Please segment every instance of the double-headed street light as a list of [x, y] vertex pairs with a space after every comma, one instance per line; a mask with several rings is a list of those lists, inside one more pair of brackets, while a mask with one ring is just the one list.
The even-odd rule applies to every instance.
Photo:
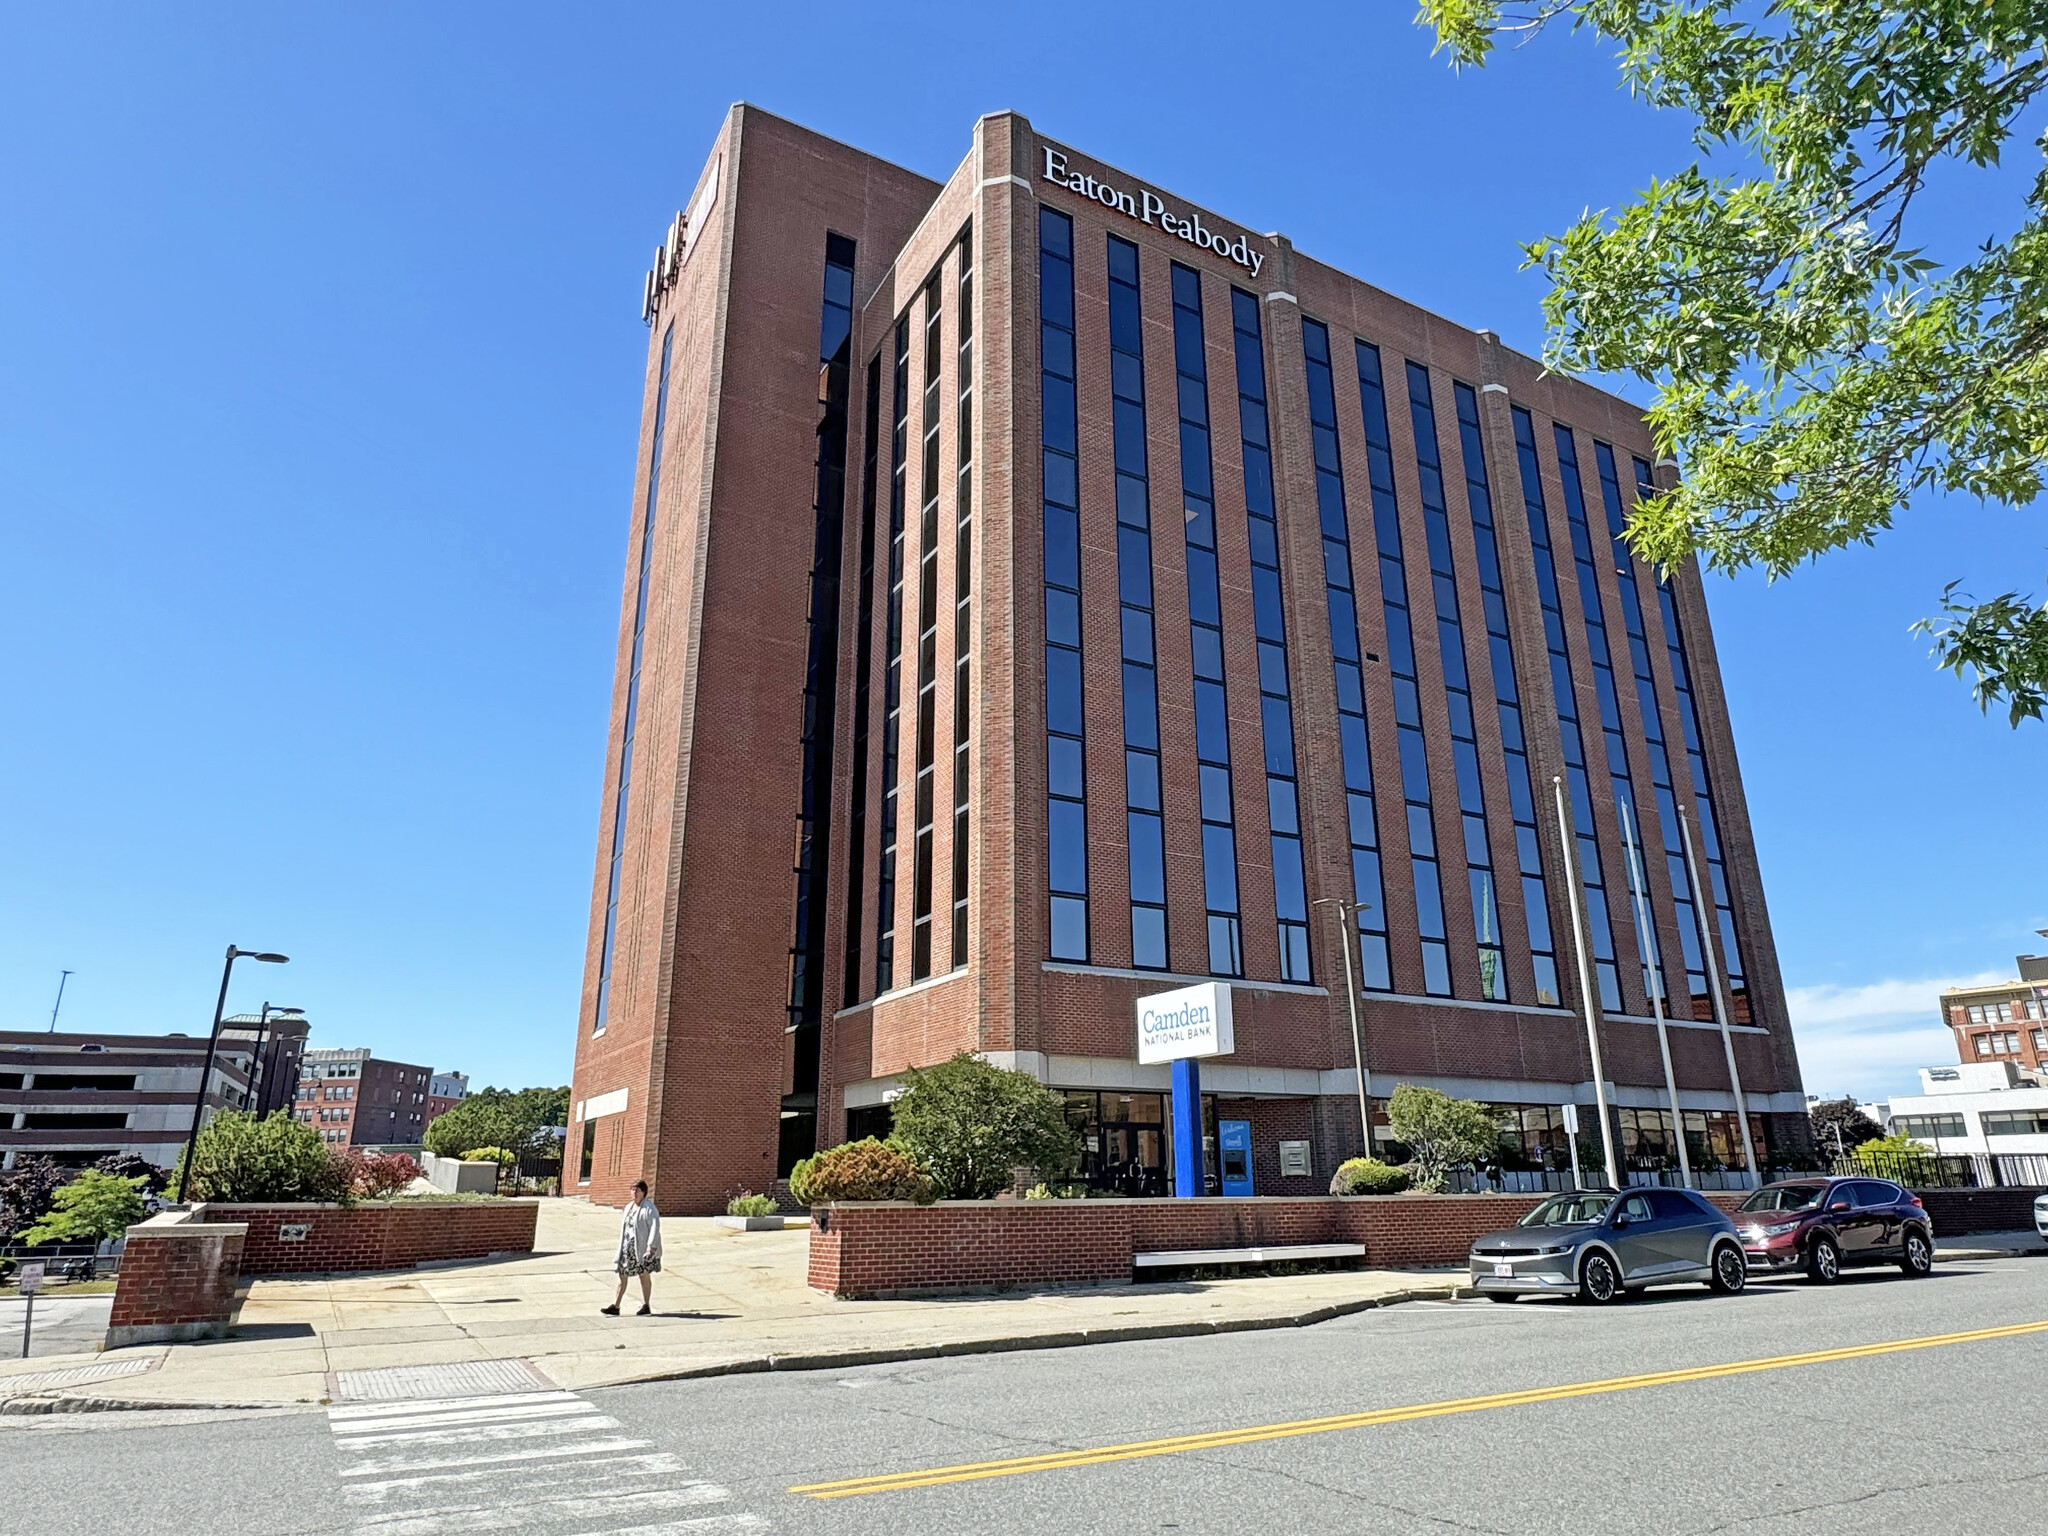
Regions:
[[1316, 906], [1328, 905], [1338, 909], [1342, 931], [1342, 946], [1347, 999], [1358, 1081], [1358, 1093], [1363, 1141], [1363, 1156], [1373, 1156], [1369, 1103], [1369, 1080], [1363, 1052], [1358, 1006], [1357, 989], [1353, 979], [1353, 940], [1357, 932], [1356, 915], [1372, 906], [1365, 902], [1346, 902], [1338, 898], [1317, 898], [1310, 904]]
[[185, 1148], [179, 1184], [179, 1199], [187, 1198], [193, 1154], [215, 1056], [226, 996], [233, 965], [237, 959], [246, 957], [264, 963], [288, 963], [288, 957], [282, 953], [245, 951], [232, 944], [227, 948], [220, 987], [209, 1036], [208, 1046], [194, 1101], [192, 1121]]
[[267, 1030], [267, 1021], [270, 1016], [298, 1016], [303, 1014], [303, 1010], [295, 1007], [275, 1006], [265, 1000], [262, 1006], [249, 1075], [249, 1096], [254, 1111], [261, 1115], [262, 1105], [260, 1086], [263, 1064], [262, 1054]]

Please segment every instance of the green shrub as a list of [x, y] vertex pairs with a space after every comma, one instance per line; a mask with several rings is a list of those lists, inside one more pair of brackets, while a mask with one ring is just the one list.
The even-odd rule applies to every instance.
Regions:
[[1864, 1172], [1888, 1175], [1899, 1162], [1935, 1158], [1934, 1148], [1905, 1134], [1894, 1134], [1866, 1140], [1852, 1148], [1851, 1155], [1859, 1169]]
[[1330, 1194], [1339, 1196], [1393, 1194], [1408, 1190], [1412, 1182], [1410, 1172], [1369, 1157], [1356, 1157], [1343, 1162], [1336, 1171], [1330, 1185]]
[[283, 1110], [262, 1118], [243, 1112], [223, 1112], [201, 1129], [194, 1146], [188, 1178], [182, 1158], [177, 1181], [181, 1199], [233, 1202], [345, 1202], [351, 1198], [352, 1170], [347, 1159], [331, 1150], [312, 1126], [298, 1122]]
[[414, 1180], [424, 1175], [418, 1162], [407, 1154], [363, 1152], [357, 1148], [343, 1155], [349, 1171], [351, 1191], [358, 1196], [368, 1198], [386, 1198], [403, 1190]]
[[964, 1052], [937, 1066], [905, 1071], [903, 1091], [893, 1103], [894, 1141], [929, 1171], [943, 1197], [985, 1199], [1011, 1187], [1015, 1167], [1031, 1167], [1048, 1183], [1066, 1178], [1078, 1164], [1080, 1135], [1066, 1120], [1064, 1098], [1023, 1073], [999, 1068]]
[[779, 1207], [774, 1198], [769, 1195], [743, 1192], [729, 1199], [726, 1206], [726, 1215], [741, 1217], [765, 1217], [777, 1214]]
[[460, 1160], [466, 1162], [496, 1162], [504, 1172], [511, 1172], [516, 1168], [517, 1154], [505, 1148], [494, 1146], [480, 1146], [464, 1151], [460, 1156]]
[[142, 1178], [122, 1178], [95, 1170], [86, 1170], [55, 1192], [50, 1210], [40, 1221], [18, 1233], [18, 1240], [29, 1245], [89, 1242], [95, 1243], [118, 1236], [143, 1218]]
[[799, 1162], [789, 1175], [792, 1194], [802, 1205], [813, 1206], [839, 1201], [909, 1200], [929, 1205], [937, 1196], [933, 1179], [898, 1146], [868, 1139], [827, 1149]]
[[1400, 1083], [1389, 1098], [1388, 1115], [1393, 1135], [1412, 1149], [1415, 1187], [1427, 1190], [1441, 1189], [1445, 1171], [1495, 1154], [1500, 1142], [1500, 1130], [1492, 1115], [1477, 1101], [1455, 1099], [1434, 1089]]

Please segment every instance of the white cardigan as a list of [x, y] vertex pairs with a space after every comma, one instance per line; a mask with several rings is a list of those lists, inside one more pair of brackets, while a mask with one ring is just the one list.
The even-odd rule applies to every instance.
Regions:
[[660, 1213], [650, 1199], [630, 1203], [624, 1208], [620, 1240], [620, 1255], [640, 1262], [659, 1259], [661, 1255]]

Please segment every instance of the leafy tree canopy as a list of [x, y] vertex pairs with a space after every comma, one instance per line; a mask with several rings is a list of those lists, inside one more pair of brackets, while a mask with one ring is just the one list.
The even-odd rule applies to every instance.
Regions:
[[1819, 1101], [1809, 1108], [1809, 1118], [1816, 1146], [1826, 1156], [1836, 1155], [1838, 1130], [1840, 1147], [1845, 1150], [1853, 1149], [1863, 1143], [1881, 1138], [1885, 1134], [1876, 1122], [1857, 1108], [1852, 1100]]
[[144, 1217], [143, 1177], [125, 1178], [95, 1170], [86, 1170], [55, 1192], [49, 1212], [40, 1221], [18, 1233], [19, 1241], [32, 1245], [91, 1242], [95, 1244], [120, 1235]]
[[560, 1138], [547, 1134], [547, 1128], [566, 1126], [570, 1099], [569, 1087], [512, 1090], [488, 1087], [476, 1091], [429, 1124], [422, 1138], [427, 1149], [440, 1156], [460, 1157], [478, 1148], [501, 1148], [517, 1157], [559, 1152]]
[[1064, 1099], [1024, 1073], [998, 1068], [964, 1052], [937, 1066], [905, 1071], [903, 1093], [893, 1102], [893, 1141], [929, 1169], [943, 1198], [987, 1198], [1010, 1186], [1013, 1167], [1029, 1166], [1048, 1179], [1064, 1178], [1078, 1162], [1080, 1135], [1066, 1122]]
[[276, 1111], [263, 1118], [243, 1112], [222, 1112], [201, 1129], [194, 1143], [190, 1179], [185, 1179], [182, 1156], [177, 1183], [182, 1200], [339, 1202], [350, 1198], [352, 1171], [346, 1158], [336, 1155], [312, 1126], [295, 1121], [287, 1111]]
[[[1545, 364], [1562, 372], [1629, 372], [1655, 389], [1649, 417], [1660, 450], [1684, 464], [1683, 482], [1637, 507], [1628, 537], [1640, 554], [1669, 566], [1696, 552], [1722, 571], [1760, 565], [1773, 579], [1826, 552], [1874, 539], [1917, 492], [1934, 488], [2021, 507], [2040, 494], [2048, 437], [2048, 172], [2035, 173], [2014, 230], [1946, 270], [1909, 243], [1908, 213], [1936, 171], [1995, 167], [2048, 76], [2048, 9], [2032, 0], [1747, 0], [1422, 0], [1420, 14], [1456, 65], [1484, 65], [1495, 45], [1561, 22], [1619, 45], [1621, 80], [1644, 102], [1689, 116], [1701, 158], [1744, 167], [1735, 175], [1693, 164], [1653, 183], [1619, 211], [1592, 214], [1525, 249], [1551, 279]], [[2048, 704], [2048, 607], [2012, 591], [1977, 603], [1949, 584], [1939, 617], [1922, 621], [1939, 663], [1971, 678], [1981, 707], [2003, 702], [2015, 727]]]

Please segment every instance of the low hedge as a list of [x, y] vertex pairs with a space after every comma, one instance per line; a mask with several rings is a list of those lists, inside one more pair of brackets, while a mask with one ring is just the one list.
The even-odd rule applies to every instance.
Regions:
[[922, 1167], [895, 1146], [871, 1138], [827, 1149], [797, 1163], [788, 1180], [795, 1200], [809, 1207], [839, 1201], [872, 1201], [907, 1200], [929, 1205], [938, 1197], [935, 1183]]
[[1408, 1190], [1412, 1184], [1412, 1176], [1406, 1169], [1389, 1165], [1369, 1157], [1351, 1158], [1340, 1165], [1333, 1176], [1330, 1186], [1330, 1193], [1337, 1196], [1392, 1194]]

